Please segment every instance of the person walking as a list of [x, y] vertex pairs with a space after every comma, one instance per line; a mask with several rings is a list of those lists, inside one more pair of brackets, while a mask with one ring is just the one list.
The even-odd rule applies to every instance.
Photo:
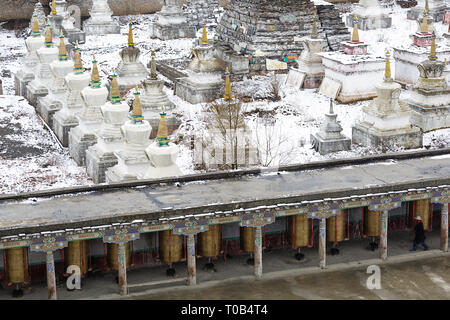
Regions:
[[422, 220], [420, 216], [418, 216], [414, 219], [416, 219], [416, 224], [414, 229], [415, 233], [415, 239], [414, 237], [413, 248], [409, 251], [416, 251], [418, 243], [419, 244], [421, 244], [424, 248], [424, 250], [428, 250], [428, 246], [425, 243], [425, 237], [424, 228]]

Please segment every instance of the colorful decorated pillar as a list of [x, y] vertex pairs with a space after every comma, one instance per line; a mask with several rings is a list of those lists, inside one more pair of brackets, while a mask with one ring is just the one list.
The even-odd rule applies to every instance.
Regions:
[[387, 259], [387, 240], [388, 220], [388, 210], [385, 210], [382, 212], [380, 224], [381, 222], [380, 243], [380, 259], [385, 260]]
[[326, 220], [327, 219], [323, 218], [320, 220], [319, 235], [319, 267], [323, 269], [326, 268]]
[[45, 252], [46, 254], [47, 285], [48, 287], [48, 300], [56, 300], [57, 296], [55, 270], [53, 251], [62, 249], [68, 246], [68, 242], [65, 235], [60, 236], [36, 238], [32, 239], [31, 246], [31, 251], [38, 252]]
[[192, 219], [194, 220], [189, 220], [177, 222], [173, 223], [173, 234], [175, 234], [187, 236], [187, 271], [188, 285], [196, 285], [196, 267], [195, 244], [195, 235], [201, 232], [208, 231], [209, 229], [209, 223], [208, 219]]
[[187, 253], [188, 271], [188, 285], [196, 285], [196, 267], [195, 246], [195, 238], [193, 234], [189, 234], [187, 238], [187, 247], [188, 255]]
[[448, 212], [449, 204], [447, 203], [443, 203], [443, 205], [441, 213], [441, 238], [440, 249], [444, 252], [448, 252]]
[[105, 233], [103, 240], [104, 243], [113, 243], [118, 245], [118, 279], [119, 295], [127, 295], [128, 293], [127, 277], [126, 252], [125, 245], [127, 242], [139, 239], [140, 235], [138, 227], [132, 227], [128, 228], [120, 228], [108, 230]]
[[262, 279], [262, 268], [263, 270], [262, 261], [262, 227], [269, 224], [275, 222], [275, 212], [268, 209], [263, 211], [259, 210], [252, 212], [247, 212], [243, 214], [241, 224], [242, 227], [251, 227], [255, 228], [254, 235], [254, 244], [253, 248], [254, 256], [254, 273], [256, 280]]
[[257, 227], [255, 228], [254, 239], [254, 270], [255, 278], [259, 281], [262, 277], [262, 272], [263, 268], [262, 263], [262, 232], [261, 227]]
[[438, 203], [442, 204], [441, 215], [441, 230], [440, 249], [444, 252], [448, 252], [448, 229], [449, 225], [448, 218], [449, 205], [450, 201], [450, 196], [448, 188], [441, 191], [437, 191], [432, 193], [431, 203]]
[[57, 300], [56, 283], [55, 271], [54, 260], [53, 252], [52, 251], [48, 251], [46, 255], [47, 276], [48, 296], [48, 300]]

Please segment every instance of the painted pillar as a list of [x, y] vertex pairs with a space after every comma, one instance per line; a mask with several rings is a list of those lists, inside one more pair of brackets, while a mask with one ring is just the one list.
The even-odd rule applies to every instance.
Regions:
[[255, 228], [254, 237], [254, 273], [256, 280], [258, 280], [262, 278], [262, 269], [263, 271], [262, 262], [262, 231], [261, 227], [257, 227]]
[[52, 251], [48, 251], [46, 255], [47, 276], [48, 296], [48, 300], [57, 300], [56, 283], [55, 271], [54, 260], [53, 252]]
[[387, 259], [387, 240], [388, 220], [388, 210], [384, 210], [381, 214], [380, 224], [381, 222], [380, 231], [380, 259], [385, 260]]
[[326, 267], [326, 220], [327, 219], [323, 218], [320, 220], [319, 237], [319, 267], [323, 269]]
[[196, 285], [196, 267], [195, 246], [195, 240], [194, 235], [190, 234], [189, 234], [187, 238], [187, 249], [188, 253], [187, 257], [188, 269], [188, 285]]
[[447, 203], [443, 203], [441, 214], [441, 238], [440, 249], [444, 252], [448, 252], [448, 211], [449, 204]]
[[122, 242], [118, 244], [118, 276], [119, 294], [122, 295], [126, 295], [127, 293], [127, 283], [126, 258], [125, 243]]

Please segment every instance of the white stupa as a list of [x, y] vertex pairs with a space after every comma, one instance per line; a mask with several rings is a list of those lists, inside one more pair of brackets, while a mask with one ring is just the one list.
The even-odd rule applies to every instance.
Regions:
[[42, 97], [47, 95], [49, 91], [49, 87], [51, 84], [53, 79], [53, 75], [50, 67], [50, 63], [58, 59], [58, 49], [53, 44], [51, 28], [50, 24], [47, 24], [46, 29], [45, 35], [44, 46], [36, 50], [36, 52], [40, 62], [37, 67], [35, 77], [27, 86], [27, 98], [30, 104], [31, 105], [36, 107], [38, 97]]
[[196, 31], [196, 27], [189, 25], [186, 14], [184, 13], [178, 5], [178, 0], [165, 0], [163, 6], [160, 11], [156, 13], [156, 20], [152, 27], [152, 36], [160, 39], [165, 40], [181, 38], [191, 38], [195, 37]]
[[66, 102], [66, 96], [67, 86], [65, 80], [65, 76], [71, 72], [73, 67], [73, 63], [68, 57], [64, 40], [64, 37], [61, 33], [60, 39], [58, 60], [55, 60], [49, 64], [53, 75], [52, 82], [49, 88], [49, 94], [43, 97], [38, 97], [37, 102], [37, 108], [38, 112], [51, 129], [53, 126], [53, 117], [56, 112], [62, 109], [63, 106]]
[[[75, 26], [76, 22], [74, 17], [70, 13], [67, 9], [69, 9], [66, 0], [52, 0], [51, 5], [51, 11], [48, 17], [52, 24], [52, 31], [54, 36], [58, 36], [62, 30], [71, 43], [85, 43], [85, 33], [77, 27], [81, 26]], [[79, 9], [79, 8], [75, 6], [70, 6], [70, 8]], [[81, 14], [80, 12], [77, 13]]]
[[382, 28], [390, 28], [392, 24], [392, 18], [388, 14], [384, 12], [379, 3], [378, 0], [360, 0], [358, 4], [355, 9], [346, 17], [346, 25], [350, 28], [353, 24], [354, 17], [358, 17], [359, 23], [358, 25], [361, 30], [370, 30]]
[[108, 96], [108, 90], [101, 85], [97, 63], [94, 56], [91, 78], [90, 86], [85, 88], [80, 92], [85, 105], [82, 112], [78, 115], [79, 125], [71, 129], [69, 133], [69, 150], [70, 154], [77, 164], [81, 166], [85, 166], [86, 151], [88, 147], [93, 145], [97, 142], [97, 138], [94, 132], [102, 126], [103, 118], [101, 111], [101, 106], [105, 104]]
[[86, 167], [88, 175], [93, 179], [94, 183], [101, 183], [105, 182], [105, 173], [107, 169], [117, 164], [118, 160], [115, 153], [124, 149], [125, 145], [125, 140], [121, 131], [121, 126], [127, 121], [129, 110], [129, 106], [123, 101], [121, 101], [117, 80], [117, 76], [113, 71], [111, 86], [110, 101], [106, 102], [101, 108], [103, 116], [103, 122], [100, 128], [95, 133], [97, 136], [97, 143], [86, 150]]
[[135, 46], [133, 38], [132, 25], [131, 18], [129, 22], [128, 42], [128, 46], [124, 48], [119, 52], [121, 59], [119, 64], [116, 69], [116, 72], [118, 76], [117, 80], [119, 85], [119, 89], [122, 94], [124, 94], [133, 88], [141, 83], [148, 75], [148, 70], [144, 65], [139, 59], [140, 54], [140, 50]]
[[150, 145], [149, 145], [145, 151], [147, 154], [150, 162], [150, 166], [144, 176], [145, 179], [152, 179], [177, 176], [182, 174], [176, 163], [177, 156], [179, 151], [177, 146], [169, 141], [167, 127], [165, 118], [166, 114], [163, 106], [160, 118], [156, 140]]
[[27, 51], [27, 55], [22, 59], [22, 63], [23, 67], [15, 74], [15, 94], [20, 95], [27, 98], [27, 91], [26, 86], [35, 78], [35, 74], [40, 61], [37, 55], [36, 51], [44, 45], [44, 39], [41, 35], [38, 19], [38, 15], [33, 15], [33, 22], [31, 35], [25, 40], [26, 47]]
[[145, 151], [150, 142], [149, 138], [152, 129], [148, 121], [143, 119], [141, 104], [139, 95], [141, 93], [136, 89], [131, 118], [122, 127], [122, 131], [124, 135], [126, 144], [124, 149], [115, 153], [118, 158], [118, 164], [111, 168], [107, 169], [106, 174], [106, 182], [110, 183], [115, 182], [143, 179], [148, 168], [148, 158]]
[[84, 107], [84, 103], [80, 92], [89, 85], [90, 79], [90, 74], [86, 72], [82, 65], [80, 50], [77, 42], [74, 52], [74, 63], [73, 72], [69, 73], [65, 78], [67, 85], [66, 97], [62, 109], [55, 113], [53, 119], [53, 128], [54, 132], [64, 147], [68, 147], [68, 137], [70, 129], [78, 125], [79, 123], [77, 115], [81, 113]]
[[117, 34], [120, 34], [120, 25], [111, 18], [113, 13], [108, 4], [108, 0], [93, 0], [92, 8], [89, 12], [91, 17], [83, 23], [83, 28], [87, 35]]

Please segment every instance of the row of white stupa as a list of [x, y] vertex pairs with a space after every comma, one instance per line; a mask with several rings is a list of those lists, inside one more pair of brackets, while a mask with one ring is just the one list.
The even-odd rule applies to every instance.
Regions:
[[[78, 8], [73, 6], [68, 6], [66, 0], [51, 0], [51, 12], [48, 17], [52, 25], [52, 31], [54, 36], [58, 36], [62, 30], [71, 43], [79, 42], [84, 44], [86, 35], [116, 34], [120, 34], [120, 27], [118, 23], [112, 19], [112, 11], [107, 0], [93, 0], [91, 9], [89, 10], [90, 18], [83, 22], [83, 31], [80, 24], [77, 29], [75, 18], [68, 11]], [[188, 18], [178, 5], [178, 0], [165, 0], [160, 11], [156, 13], [156, 17], [155, 21], [152, 25], [152, 36], [164, 40], [188, 37], [194, 38], [197, 30], [196, 27], [188, 23]], [[38, 15], [40, 24], [44, 25], [45, 14], [41, 3], [37, 2], [35, 9], [34, 14]]]
[[[47, 25], [44, 41], [39, 32], [37, 17], [35, 17], [31, 36], [25, 40], [29, 54], [25, 60], [26, 65], [18, 74], [18, 80], [33, 76], [34, 79], [22, 88], [20, 81], [16, 81], [16, 90], [26, 93], [26, 97], [42, 116], [62, 142], [67, 142], [71, 155], [78, 165], [86, 165], [88, 173], [96, 183], [107, 181], [111, 182], [179, 175], [180, 171], [175, 163], [179, 147], [169, 142], [164, 109], [159, 116], [159, 124], [156, 142], [151, 145], [149, 138], [153, 129], [148, 120], [144, 120], [139, 92], [136, 92], [131, 119], [127, 121], [129, 110], [128, 105], [121, 101], [116, 73], [111, 76], [110, 101], [107, 101], [108, 89], [100, 84], [97, 63], [94, 58], [91, 76], [86, 73], [82, 65], [79, 48], [75, 48], [74, 61], [68, 59], [64, 38], [61, 34], [59, 49], [53, 45], [51, 27]], [[163, 86], [152, 71], [152, 78], [145, 80]], [[129, 33], [129, 43], [133, 43], [132, 32]], [[155, 70], [153, 57], [151, 70]]]

